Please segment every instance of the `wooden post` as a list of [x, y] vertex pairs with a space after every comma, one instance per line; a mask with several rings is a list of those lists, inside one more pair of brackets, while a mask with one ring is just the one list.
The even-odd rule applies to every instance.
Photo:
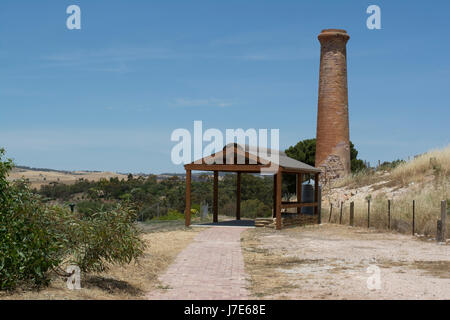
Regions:
[[218, 222], [218, 175], [219, 177], [218, 171], [214, 171], [214, 177], [213, 196], [213, 222], [216, 223]]
[[339, 224], [342, 224], [343, 208], [343, 203], [341, 200], [340, 213]]
[[241, 211], [240, 213], [241, 205], [241, 172], [238, 172], [237, 175], [237, 181], [236, 200], [236, 220], [240, 220], [241, 218]]
[[334, 204], [330, 203], [330, 209], [329, 220], [329, 224], [331, 222], [331, 218], [332, 214], [333, 205]]
[[315, 176], [314, 198], [314, 202], [317, 204], [314, 207], [314, 215], [318, 215], [318, 224], [321, 224], [321, 213], [319, 209], [319, 200], [320, 202], [319, 195], [319, 173], [316, 173]]
[[443, 231], [442, 221], [438, 219], [437, 222], [437, 226], [436, 241], [439, 242], [443, 242], [444, 239], [442, 237], [442, 229]]
[[446, 204], [446, 200], [442, 200], [441, 203], [441, 212], [442, 230], [442, 237], [444, 242], [446, 239], [446, 217], [447, 215], [446, 210], [447, 206]]
[[446, 240], [446, 202], [447, 201], [443, 200], [441, 202], [441, 219], [437, 221], [437, 231], [436, 238], [437, 242], [445, 242]]
[[353, 200], [350, 204], [350, 224], [349, 222], [350, 226], [352, 226], [353, 228], [354, 224], [354, 203]]
[[[300, 203], [302, 202], [302, 189], [303, 175], [302, 173], [298, 173], [297, 176], [297, 186], [296, 190], [297, 194], [297, 202]], [[297, 209], [297, 214], [301, 214], [301, 209], [299, 206]]]
[[370, 199], [368, 199], [368, 221], [367, 219], [368, 224], [368, 228], [370, 228]]
[[[191, 170], [186, 170], [186, 199], [185, 218], [185, 226], [188, 227], [190, 226], [191, 220], [191, 174]], [[158, 205], [158, 215], [159, 213], [159, 203]]]
[[415, 231], [415, 200], [413, 200], [412, 207], [412, 234], [414, 237]]
[[388, 200], [388, 228], [390, 231], [391, 227], [391, 200]]
[[276, 206], [277, 188], [277, 174], [274, 174], [273, 179], [274, 177], [273, 184], [273, 216], [271, 217], [275, 218], [276, 216]]
[[280, 167], [277, 174], [276, 175], [276, 222], [276, 228], [277, 230], [281, 230], [281, 202], [282, 182], [282, 172]]

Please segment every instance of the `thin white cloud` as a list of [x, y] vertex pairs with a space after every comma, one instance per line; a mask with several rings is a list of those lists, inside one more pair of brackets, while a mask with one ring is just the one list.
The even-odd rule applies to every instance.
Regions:
[[75, 52], [64, 52], [45, 55], [40, 58], [43, 67], [76, 67], [82, 70], [116, 73], [126, 73], [132, 71], [129, 64], [133, 62], [147, 60], [155, 60], [172, 59], [177, 58], [178, 54], [169, 49], [162, 48], [140, 47], [124, 47], [120, 48], [107, 48], [95, 50], [79, 50]]
[[[39, 61], [43, 62], [43, 67], [74, 67], [83, 68], [95, 71], [116, 72], [121, 73], [130, 71], [128, 64], [137, 61], [160, 60], [202, 59], [236, 60], [259, 61], [269, 61], [298, 60], [316, 58], [319, 53], [311, 51], [300, 51], [298, 46], [288, 42], [274, 46], [272, 42], [269, 40], [259, 48], [247, 48], [246, 46], [225, 51], [219, 47], [212, 45], [206, 43], [202, 45], [172, 48], [168, 47], [129, 47], [105, 48], [94, 50], [81, 49], [74, 52], [64, 52], [48, 54], [41, 57]], [[267, 49], [268, 44], [272, 47]]]

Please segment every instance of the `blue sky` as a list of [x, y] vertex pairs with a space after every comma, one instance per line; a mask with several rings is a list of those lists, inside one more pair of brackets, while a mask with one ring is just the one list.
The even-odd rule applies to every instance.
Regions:
[[[320, 46], [316, 36], [325, 28], [345, 28], [351, 36], [348, 46], [350, 136], [360, 153], [358, 157], [372, 162], [406, 158], [450, 143], [450, 101], [448, 97], [450, 80], [449, 1], [433, 1], [432, 5], [424, 1], [233, 1], [161, 1], [45, 0], [35, 1], [1, 0], [0, 5], [0, 144], [19, 165], [72, 170], [82, 169], [127, 172], [183, 172], [183, 167], [171, 164], [170, 153], [175, 143], [170, 141], [171, 132], [179, 127], [193, 130], [193, 120], [202, 120], [204, 128], [280, 128], [280, 145], [283, 149], [303, 139], [315, 137]], [[80, 5], [82, 13], [82, 30], [68, 30], [66, 8], [73, 4]], [[379, 5], [382, 13], [382, 30], [368, 30], [366, 8], [371, 4]]]

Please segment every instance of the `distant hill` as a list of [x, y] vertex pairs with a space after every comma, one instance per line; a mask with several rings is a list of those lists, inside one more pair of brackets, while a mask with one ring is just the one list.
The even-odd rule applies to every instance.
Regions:
[[[128, 179], [129, 173], [121, 173], [85, 170], [81, 171], [76, 171], [60, 170], [45, 168], [37, 168], [26, 166], [16, 165], [9, 175], [8, 180], [12, 181], [22, 179], [27, 179], [30, 183], [32, 188], [39, 188], [43, 185], [54, 183], [72, 184], [80, 179], [84, 179], [92, 181], [97, 181], [103, 178], [108, 179], [116, 177], [120, 179]], [[162, 174], [156, 174], [157, 180], [160, 181], [168, 179], [172, 177], [177, 177], [180, 179], [185, 179], [185, 173], [164, 173]], [[140, 177], [147, 177], [153, 174], [145, 173], [132, 173], [135, 178]], [[206, 173], [194, 173], [192, 179], [195, 181], [199, 180], [201, 175], [202, 177]]]

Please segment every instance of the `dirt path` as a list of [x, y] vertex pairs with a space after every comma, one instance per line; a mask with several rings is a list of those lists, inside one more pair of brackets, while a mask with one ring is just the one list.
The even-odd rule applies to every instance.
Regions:
[[252, 275], [251, 288], [255, 297], [266, 299], [421, 299], [450, 299], [450, 245], [441, 245], [404, 235], [379, 232], [367, 229], [325, 224], [320, 226], [301, 227], [286, 229], [280, 232], [264, 229], [247, 230], [244, 235], [243, 248], [247, 271]]
[[189, 245], [177, 257], [175, 261], [159, 279], [163, 285], [146, 295], [150, 299], [172, 300], [183, 299], [195, 300], [200, 299], [248, 299], [247, 282], [248, 277], [245, 272], [240, 240], [241, 232], [246, 228], [222, 227], [213, 227], [201, 231]]

